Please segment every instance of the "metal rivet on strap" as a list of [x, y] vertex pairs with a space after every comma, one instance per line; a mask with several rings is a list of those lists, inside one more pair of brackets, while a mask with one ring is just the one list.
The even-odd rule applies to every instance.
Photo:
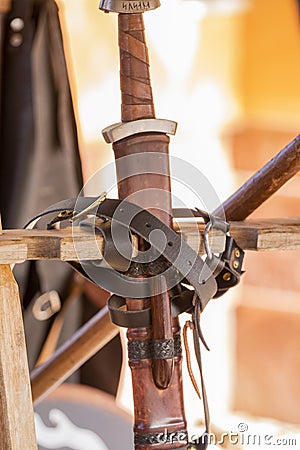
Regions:
[[241, 255], [240, 251], [241, 250], [237, 249], [236, 248], [235, 253], [236, 258], [239, 258]]
[[236, 259], [233, 263], [233, 267], [236, 269], [239, 267], [239, 263]]
[[19, 32], [24, 29], [24, 20], [20, 18], [15, 18], [11, 20], [10, 25], [11, 30], [15, 32]]
[[22, 45], [23, 41], [23, 36], [19, 33], [14, 33], [10, 38], [10, 43], [12, 47], [18, 47]]
[[226, 272], [223, 276], [223, 280], [226, 281], [230, 281], [231, 279], [231, 274], [228, 272]]

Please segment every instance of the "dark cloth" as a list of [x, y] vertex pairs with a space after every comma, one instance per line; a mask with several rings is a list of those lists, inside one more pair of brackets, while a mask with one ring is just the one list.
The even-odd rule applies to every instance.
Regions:
[[[76, 128], [58, 15], [56, 4], [53, 0], [36, 1], [30, 0], [13, 0], [11, 11], [6, 18], [4, 53], [2, 73], [2, 98], [0, 138], [0, 207], [4, 228], [22, 227], [32, 215], [51, 203], [71, 195], [76, 195], [82, 185], [81, 168], [78, 147]], [[24, 19], [24, 29], [19, 33], [12, 32], [11, 21], [15, 17]], [[23, 40], [21, 46], [15, 47], [11, 44], [15, 34], [20, 34]]]
[[[76, 128], [57, 8], [54, 0], [13, 0], [11, 12], [5, 17], [3, 64], [1, 71], [1, 85], [2, 95], [0, 125], [0, 210], [4, 228], [21, 228], [35, 214], [50, 204], [69, 196], [76, 196], [82, 185], [81, 166], [78, 147]], [[20, 265], [14, 270], [19, 283], [21, 296], [25, 309], [35, 296], [50, 289], [56, 289], [62, 294], [71, 271], [64, 263], [40, 262]], [[23, 20], [24, 28], [16, 33], [12, 27], [12, 20], [17, 18]], [[21, 38], [21, 44], [15, 47], [16, 34]]]
[[[57, 6], [54, 0], [13, 0], [11, 12], [5, 17], [3, 33], [4, 39], [3, 63], [0, 69], [1, 80], [0, 131], [0, 210], [4, 228], [21, 228], [31, 217], [51, 204], [65, 198], [76, 197], [82, 186], [82, 176], [75, 119], [69, 83]], [[73, 272], [66, 263], [52, 261], [36, 261], [15, 266], [15, 275], [19, 285], [24, 312], [24, 320], [29, 362], [29, 366], [33, 368], [53, 320], [39, 321], [32, 314], [32, 304], [39, 295], [53, 289], [59, 292], [62, 303], [67, 296], [73, 279]], [[116, 394], [121, 361], [120, 343], [117, 338], [83, 368], [82, 381], [111, 393]], [[63, 336], [66, 340], [92, 314], [92, 307], [84, 295], [73, 307], [64, 325]], [[15, 17], [24, 21], [24, 28], [19, 31], [13, 30], [12, 21]], [[116, 371], [110, 363], [105, 361], [108, 355], [114, 355]], [[71, 381], [79, 381], [81, 375], [77, 374]]]

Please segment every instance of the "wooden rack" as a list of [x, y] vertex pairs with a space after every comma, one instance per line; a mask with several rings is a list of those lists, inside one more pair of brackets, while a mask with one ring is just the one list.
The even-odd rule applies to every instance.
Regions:
[[[10, 264], [21, 263], [26, 260], [92, 260], [99, 259], [99, 254], [103, 249], [103, 238], [72, 228], [61, 230], [4, 230], [0, 235], [0, 405], [0, 413], [2, 428], [0, 443], [0, 450], [18, 450], [22, 448], [32, 450], [37, 448], [33, 415], [33, 402], [39, 401], [105, 345], [118, 331], [117, 327], [110, 323], [106, 307], [73, 336], [62, 348], [58, 349], [50, 359], [40, 366], [34, 369], [31, 375], [31, 387], [28, 367], [22, 316], [17, 284], [13, 276]], [[231, 222], [231, 234], [243, 249], [256, 251], [293, 250], [300, 249], [300, 218], [288, 218], [238, 222]], [[177, 220], [174, 226], [185, 241], [199, 253], [203, 252], [203, 223], [195, 221]], [[223, 251], [224, 238], [217, 231], [211, 234], [211, 243], [214, 253]]]
[[[0, 237], [0, 264], [8, 264], [21, 263], [26, 260], [60, 260], [64, 261], [83, 260], [97, 260], [103, 249], [103, 238], [99, 235], [95, 236], [90, 233], [74, 228], [68, 228], [63, 230], [4, 230]], [[300, 249], [300, 218], [286, 218], [280, 219], [250, 220], [238, 222], [230, 222], [230, 233], [235, 239], [238, 245], [245, 250], [261, 251], [284, 250], [295, 250]], [[178, 220], [174, 223], [177, 231], [186, 242], [196, 251], [202, 254], [204, 250], [202, 236], [204, 226], [203, 222]], [[221, 232], [213, 231], [211, 235], [211, 243], [213, 252], [219, 252], [223, 251], [224, 240]]]

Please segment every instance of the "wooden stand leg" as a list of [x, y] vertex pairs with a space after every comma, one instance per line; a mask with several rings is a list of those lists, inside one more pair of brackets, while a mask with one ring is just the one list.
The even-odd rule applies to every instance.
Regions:
[[0, 450], [37, 450], [36, 438], [29, 375], [22, 314], [19, 296], [18, 287], [9, 265], [0, 265], [0, 425]]

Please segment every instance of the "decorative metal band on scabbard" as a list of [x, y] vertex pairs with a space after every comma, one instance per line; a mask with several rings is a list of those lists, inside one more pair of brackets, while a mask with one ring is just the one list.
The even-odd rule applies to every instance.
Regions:
[[155, 339], [153, 342], [153, 355], [154, 359], [170, 359], [174, 357], [174, 343], [173, 339]]
[[100, 0], [99, 10], [100, 9], [106, 12], [125, 13], [143, 13], [157, 8], [161, 5], [159, 0], [137, 0], [139, 1], [133, 0]]
[[180, 334], [175, 334], [173, 339], [164, 340], [160, 340], [128, 341], [128, 353], [129, 359], [133, 359], [137, 360], [144, 359], [149, 359], [153, 358], [158, 359], [168, 359], [181, 356], [182, 353], [181, 340]]
[[143, 341], [128, 341], [128, 355], [129, 359], [139, 360], [142, 359], [151, 359], [152, 355], [152, 341], [150, 340], [147, 340]]
[[173, 432], [167, 432], [167, 431], [159, 433], [149, 433], [143, 434], [135, 433], [134, 438], [134, 442], [136, 446], [156, 445], [181, 443], [183, 444], [188, 441], [188, 433], [184, 430]]

